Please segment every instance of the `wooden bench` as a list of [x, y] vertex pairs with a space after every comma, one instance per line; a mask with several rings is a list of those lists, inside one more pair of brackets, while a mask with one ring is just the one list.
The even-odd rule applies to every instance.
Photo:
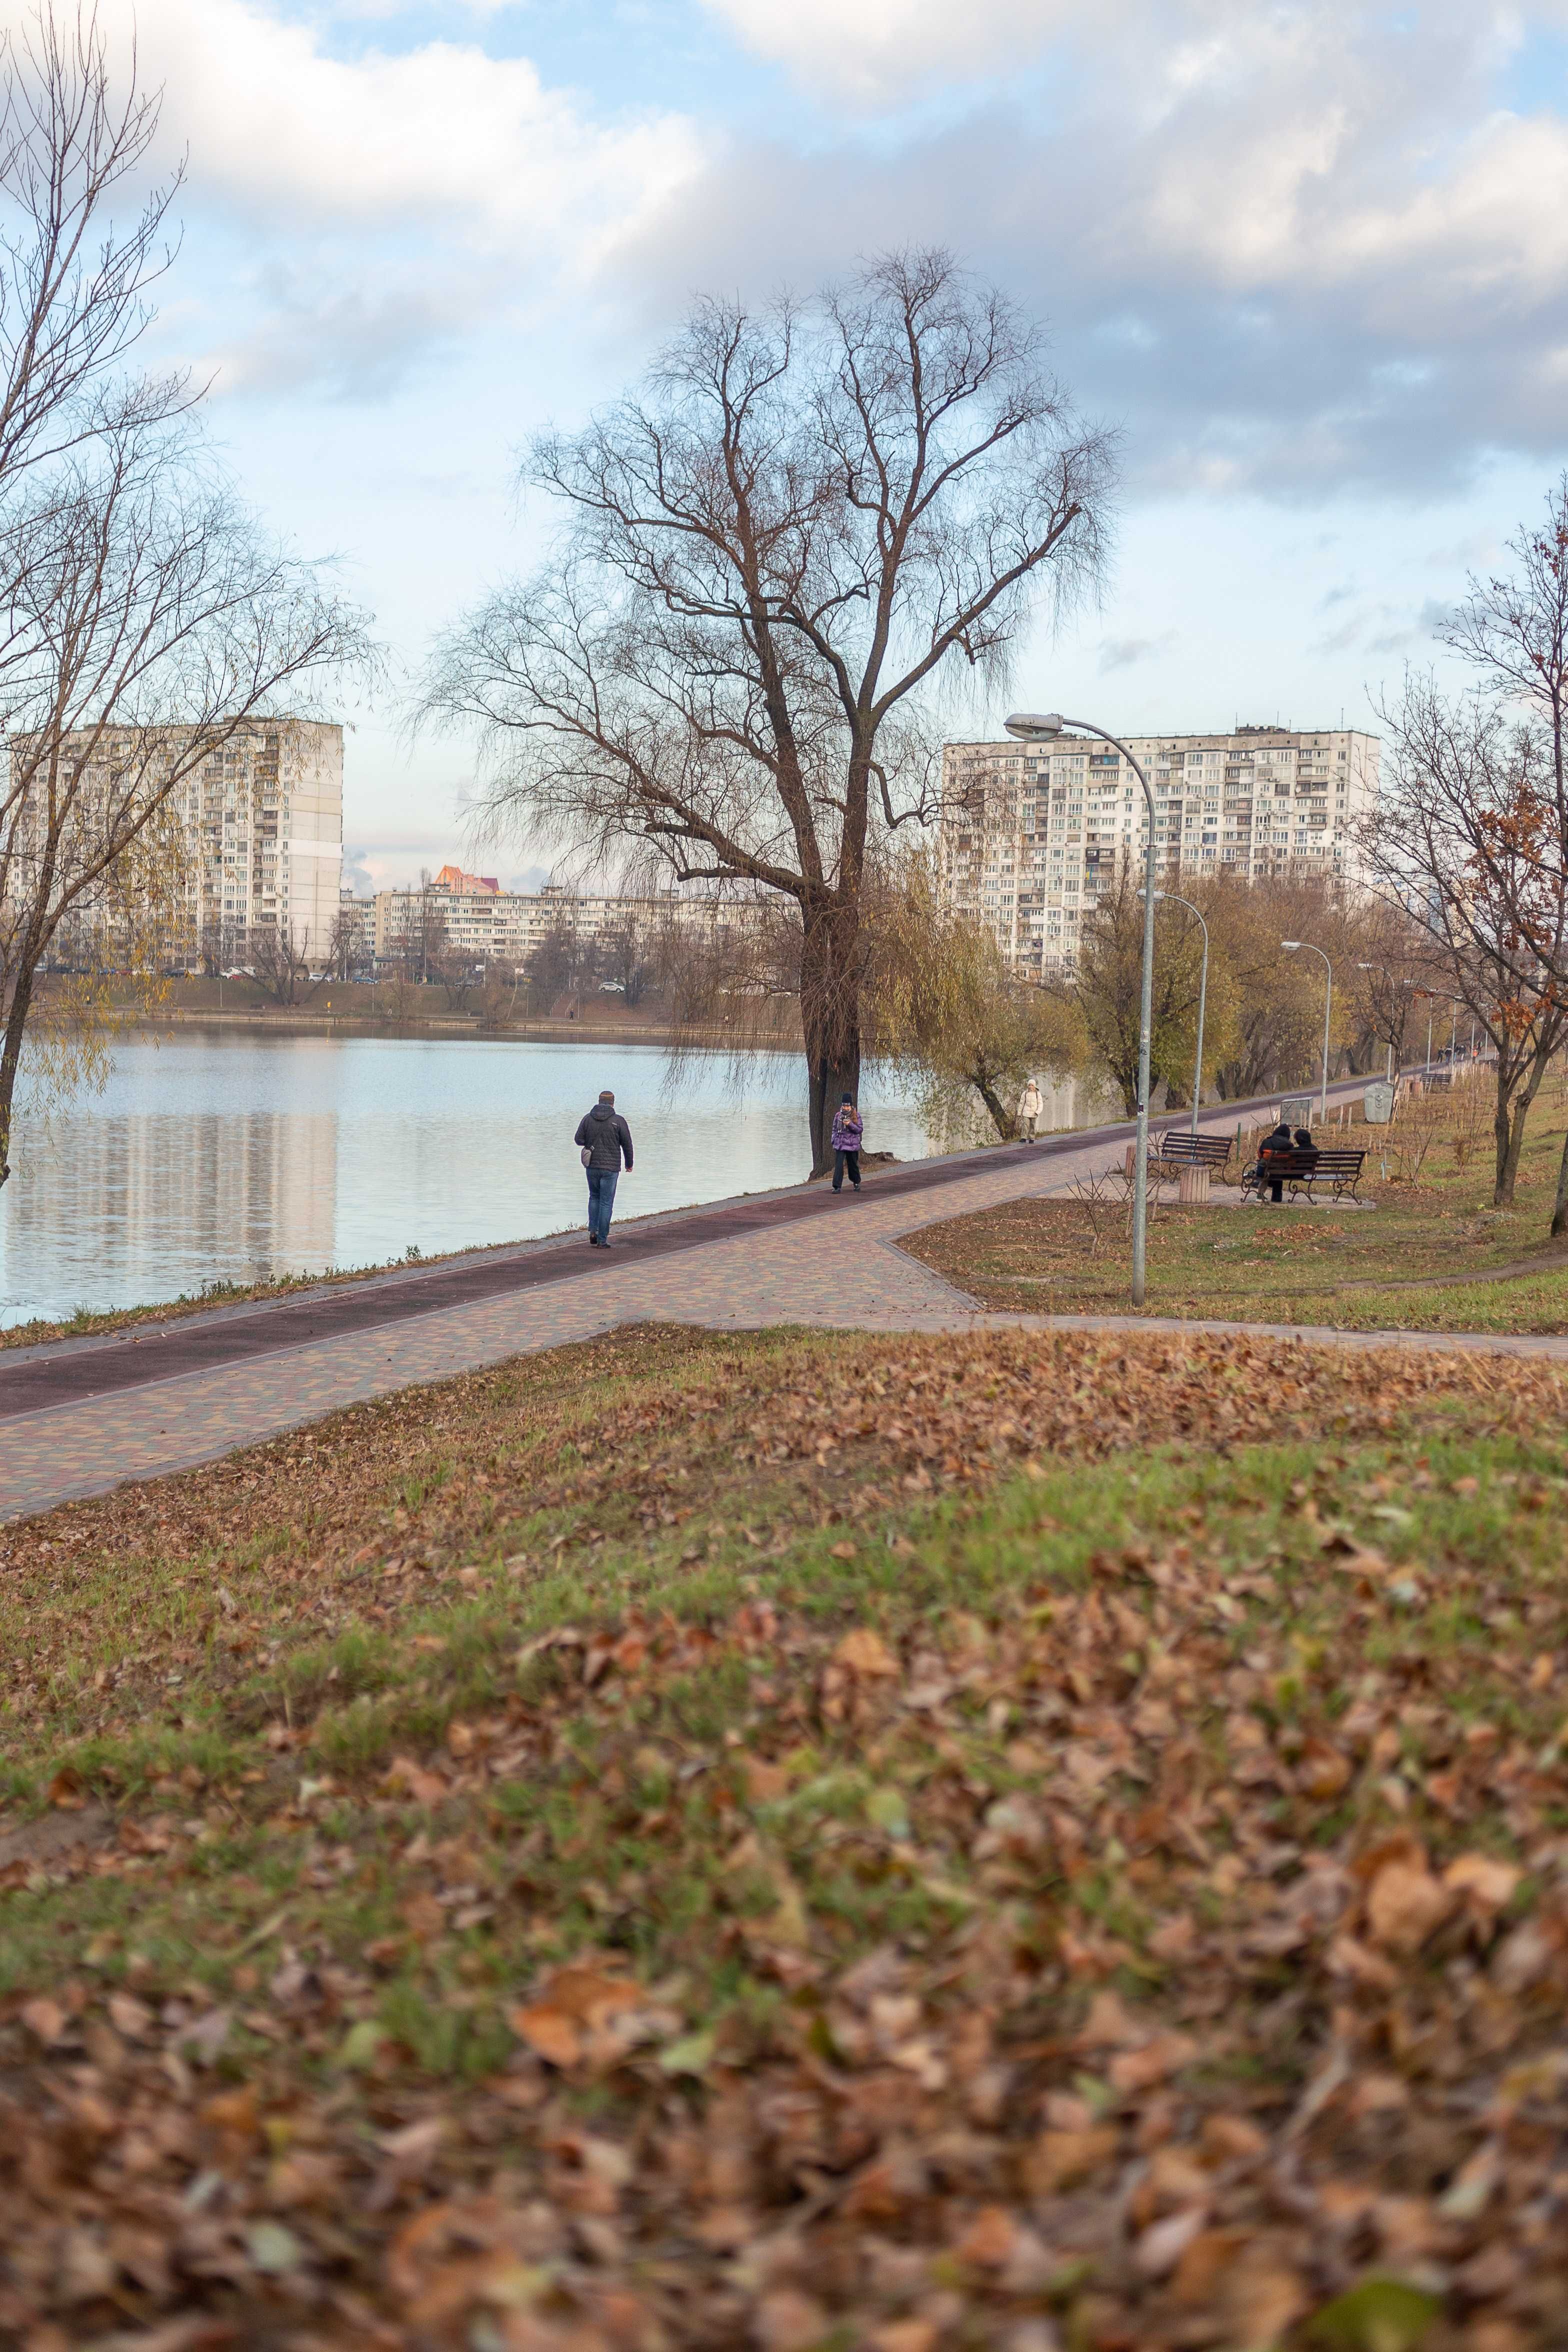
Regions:
[[1228, 1136], [1169, 1129], [1157, 1139], [1157, 1149], [1151, 1153], [1150, 1169], [1202, 1167], [1217, 1175], [1225, 1167], [1230, 1155], [1233, 1139]]
[[1347, 1197], [1354, 1200], [1366, 1151], [1324, 1146], [1309, 1151], [1292, 1150], [1258, 1160], [1245, 1171], [1242, 1181], [1242, 1199], [1250, 1192], [1261, 1201], [1265, 1189], [1278, 1180], [1294, 1197], [1304, 1192], [1309, 1202], [1315, 1199], [1318, 1185], [1327, 1186], [1334, 1202]]
[[[1207, 1202], [1210, 1174], [1223, 1178], [1232, 1146], [1231, 1137], [1203, 1133], [1194, 1136], [1190, 1130], [1172, 1129], [1150, 1137], [1148, 1169], [1152, 1184], [1175, 1177], [1180, 1180], [1181, 1200], [1185, 1204], [1201, 1205]], [[1135, 1144], [1127, 1144], [1122, 1171], [1107, 1171], [1111, 1177], [1122, 1173], [1130, 1183], [1135, 1172]]]

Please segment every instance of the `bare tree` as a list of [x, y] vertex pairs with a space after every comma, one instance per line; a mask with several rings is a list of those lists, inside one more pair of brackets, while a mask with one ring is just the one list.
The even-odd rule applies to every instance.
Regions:
[[[0, 776], [0, 1183], [7, 1179], [16, 1091], [35, 1008], [37, 975], [63, 924], [106, 965], [157, 970], [164, 957], [157, 943], [179, 913], [190, 840], [179, 816], [183, 787], [239, 729], [363, 647], [360, 620], [324, 590], [314, 569], [269, 546], [226, 488], [195, 436], [186, 383], [128, 373], [125, 361], [151, 315], [145, 295], [170, 257], [159, 242], [171, 191], [157, 191], [123, 233], [110, 219], [110, 202], [142, 163], [157, 125], [158, 100], [130, 84], [117, 95], [92, 10], [61, 16], [46, 8], [30, 39], [0, 48], [0, 196], [15, 224], [0, 254], [0, 727], [8, 738], [8, 763]], [[35, 1024], [35, 1048], [58, 1076], [73, 1055], [89, 1076], [102, 1065], [90, 1024], [106, 995], [84, 985], [73, 996], [74, 1036]]]
[[332, 976], [343, 983], [374, 977], [374, 943], [366, 940], [368, 928], [360, 910], [368, 907], [367, 901], [342, 901], [332, 922], [326, 961]]
[[448, 933], [444, 912], [434, 893], [428, 872], [424, 872], [417, 891], [399, 892], [395, 898], [387, 944], [400, 977], [406, 982], [420, 986], [429, 983], [448, 951]]
[[291, 923], [280, 920], [277, 925], [259, 924], [249, 931], [247, 953], [249, 971], [261, 992], [278, 1004], [285, 1007], [310, 1000], [332, 974], [331, 960], [316, 970]]
[[865, 950], [861, 902], [881, 844], [900, 824], [932, 812], [935, 770], [930, 699], [953, 672], [1000, 665], [1042, 580], [1065, 602], [1098, 572], [1111, 459], [1107, 436], [1084, 427], [1040, 364], [1041, 337], [999, 294], [973, 285], [943, 252], [884, 256], [807, 308], [703, 300], [641, 389], [577, 436], [537, 442], [529, 472], [566, 514], [564, 543], [544, 574], [493, 596], [441, 642], [425, 686], [426, 717], [479, 730], [490, 766], [492, 818], [563, 837], [581, 855], [638, 854], [647, 871], [776, 894], [794, 904], [814, 1169], [828, 1165], [832, 1104], [858, 1087]]
[[1390, 733], [1390, 758], [1380, 803], [1364, 835], [1371, 870], [1394, 918], [1417, 945], [1410, 964], [1423, 992], [1462, 1001], [1493, 1049], [1496, 1204], [1512, 1202], [1529, 1111], [1568, 1026], [1568, 880], [1556, 826], [1557, 782], [1547, 729], [1514, 721], [1496, 694], [1446, 696], [1430, 677], [1411, 676], [1397, 704], [1381, 713]]
[[644, 1001], [656, 971], [654, 932], [647, 918], [634, 908], [628, 908], [610, 925], [597, 942], [596, 964], [602, 980], [618, 990], [627, 1009], [634, 1009]]
[[[1380, 1059], [1385, 1052], [1390, 1076], [1398, 1074], [1405, 1061], [1412, 1024], [1422, 992], [1430, 978], [1427, 947], [1420, 928], [1397, 897], [1371, 899], [1362, 914], [1342, 968], [1340, 992], [1360, 1034], [1360, 1043]], [[1375, 865], [1377, 853], [1369, 850], [1369, 857]]]
[[531, 1012], [546, 1014], [560, 997], [579, 991], [590, 968], [590, 951], [574, 921], [563, 912], [529, 953], [525, 964]]

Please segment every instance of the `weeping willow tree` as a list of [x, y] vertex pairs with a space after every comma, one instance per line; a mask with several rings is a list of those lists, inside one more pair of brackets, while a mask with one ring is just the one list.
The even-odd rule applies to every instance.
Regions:
[[1077, 1076], [1088, 1062], [1088, 1036], [1074, 1006], [1014, 973], [990, 930], [944, 911], [924, 856], [900, 860], [867, 908], [867, 1021], [869, 1048], [900, 1069], [920, 1097], [928, 1124], [938, 1133], [962, 1138], [985, 1121], [1002, 1141], [1017, 1134], [1017, 1099], [1029, 1077]]

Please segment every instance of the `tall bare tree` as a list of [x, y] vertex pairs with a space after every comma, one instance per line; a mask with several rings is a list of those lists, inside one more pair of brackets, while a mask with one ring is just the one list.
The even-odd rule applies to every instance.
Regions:
[[[129, 358], [151, 315], [147, 293], [171, 257], [162, 240], [172, 190], [156, 190], [121, 231], [110, 206], [140, 173], [157, 125], [158, 98], [112, 77], [92, 8], [58, 15], [46, 5], [30, 37], [0, 46], [0, 205], [9, 223], [0, 251], [0, 727], [9, 740], [0, 780], [0, 1183], [7, 1179], [18, 1077], [37, 1008], [37, 975], [63, 924], [108, 961], [148, 959], [150, 934], [180, 900], [179, 864], [191, 846], [178, 816], [182, 789], [228, 739], [363, 649], [362, 622], [324, 586], [315, 570], [271, 546], [224, 485], [196, 436], [189, 384], [133, 373]], [[91, 989], [72, 996], [78, 1042], [90, 1067]], [[42, 1039], [46, 1056], [71, 1051], [58, 1035]]]
[[1041, 335], [1004, 299], [936, 251], [887, 255], [807, 306], [702, 300], [640, 389], [577, 435], [539, 440], [526, 472], [563, 509], [563, 541], [543, 573], [496, 593], [440, 642], [426, 681], [424, 715], [479, 731], [489, 763], [491, 816], [685, 883], [731, 884], [793, 901], [799, 930], [798, 992], [807, 1064], [813, 1167], [828, 1165], [832, 1104], [858, 1087], [865, 950], [861, 905], [882, 841], [933, 806], [932, 700], [953, 673], [1001, 665], [1042, 582], [1064, 603], [1095, 577], [1101, 557], [1112, 454], [1105, 434], [1084, 426], [1042, 366]]
[[1495, 1202], [1511, 1202], [1529, 1114], [1552, 1058], [1568, 1032], [1568, 881], [1557, 821], [1559, 774], [1552, 755], [1552, 730], [1532, 716], [1521, 722], [1496, 691], [1447, 696], [1431, 677], [1412, 675], [1396, 703], [1383, 711], [1391, 751], [1378, 808], [1365, 830], [1369, 864], [1380, 892], [1415, 949], [1407, 967], [1426, 992], [1461, 1001], [1494, 1051]]

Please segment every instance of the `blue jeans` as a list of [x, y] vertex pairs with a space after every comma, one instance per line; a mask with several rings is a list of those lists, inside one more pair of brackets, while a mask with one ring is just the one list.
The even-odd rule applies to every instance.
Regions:
[[588, 1223], [590, 1237], [603, 1244], [607, 1242], [619, 1171], [590, 1168], [586, 1171], [589, 1204]]

